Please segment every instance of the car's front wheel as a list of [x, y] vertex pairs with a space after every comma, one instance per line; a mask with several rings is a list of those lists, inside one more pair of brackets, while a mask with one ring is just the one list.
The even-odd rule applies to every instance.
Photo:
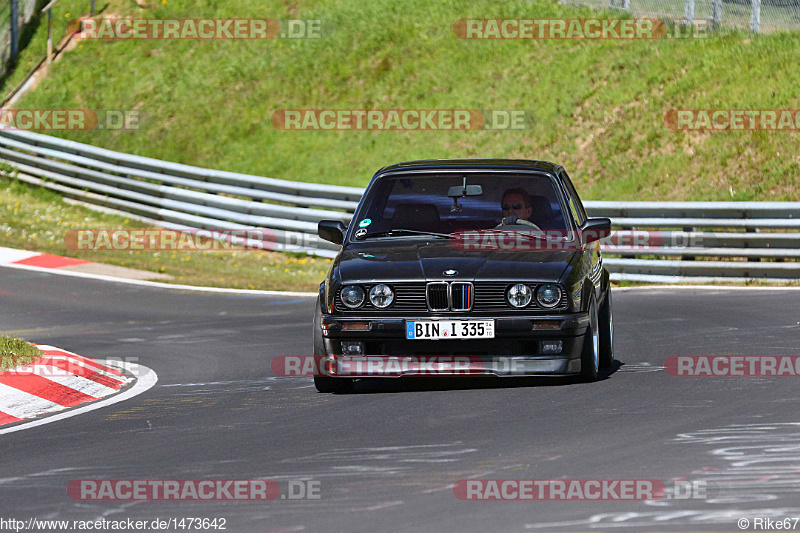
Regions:
[[592, 382], [597, 380], [598, 375], [600, 355], [599, 326], [598, 312], [594, 293], [591, 294], [589, 305], [589, 326], [584, 337], [584, 344], [581, 357], [581, 367], [580, 380], [584, 382]]

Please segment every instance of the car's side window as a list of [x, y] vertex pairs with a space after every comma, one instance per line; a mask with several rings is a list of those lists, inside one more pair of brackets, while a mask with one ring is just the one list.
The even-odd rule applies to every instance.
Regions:
[[561, 177], [567, 192], [569, 206], [574, 218], [579, 225], [581, 225], [586, 221], [587, 217], [585, 210], [570, 179], [564, 170], [560, 174]]

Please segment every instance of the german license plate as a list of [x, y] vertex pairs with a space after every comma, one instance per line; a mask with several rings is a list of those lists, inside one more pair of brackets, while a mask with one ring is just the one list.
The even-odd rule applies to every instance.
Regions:
[[487, 339], [494, 338], [494, 320], [444, 320], [440, 321], [406, 321], [406, 338], [411, 340], [472, 339]]

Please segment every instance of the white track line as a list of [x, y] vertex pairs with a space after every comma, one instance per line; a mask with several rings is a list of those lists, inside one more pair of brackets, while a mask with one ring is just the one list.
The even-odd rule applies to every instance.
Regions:
[[106, 407], [127, 400], [145, 392], [154, 386], [158, 380], [157, 374], [153, 370], [141, 365], [119, 361], [98, 361], [104, 365], [122, 367], [137, 376], [137, 381], [130, 389], [111, 397], [74, 409], [38, 420], [31, 421], [0, 430], [0, 435], [29, 429], [58, 421], [87, 412]]
[[43, 351], [46, 352], [46, 351], [59, 352], [57, 355], [65, 355], [65, 354], [74, 356], [78, 356], [80, 355], [51, 345], [40, 344], [36, 344], [37, 347]]
[[735, 290], [744, 291], [799, 291], [800, 287], [796, 286], [777, 286], [773, 287], [757, 286], [710, 285], [677, 285], [663, 284], [661, 285], [653, 285], [634, 287], [612, 287], [614, 292], [623, 291], [652, 290], [706, 290], [723, 291], [728, 290], [737, 291]]
[[1, 264], [2, 267], [13, 268], [62, 275], [137, 285], [165, 289], [205, 292], [240, 294], [246, 294], [270, 296], [277, 295], [284, 296], [313, 297], [317, 296], [317, 292], [291, 292], [225, 288], [167, 284], [159, 282], [121, 278], [110, 276], [57, 269], [14, 264]]

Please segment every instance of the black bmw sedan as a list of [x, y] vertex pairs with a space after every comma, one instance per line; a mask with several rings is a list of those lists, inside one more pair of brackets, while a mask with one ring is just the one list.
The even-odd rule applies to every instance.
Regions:
[[416, 376], [513, 376], [572, 375], [584, 381], [596, 381], [599, 368], [613, 363], [613, 322], [609, 275], [603, 264], [599, 240], [609, 233], [611, 222], [606, 218], [589, 218], [564, 168], [541, 160], [426, 160], [394, 164], [378, 171], [368, 186], [348, 228], [338, 221], [319, 221], [319, 237], [343, 246], [321, 285], [313, 323], [314, 382], [319, 392], [350, 392], [356, 378]]

